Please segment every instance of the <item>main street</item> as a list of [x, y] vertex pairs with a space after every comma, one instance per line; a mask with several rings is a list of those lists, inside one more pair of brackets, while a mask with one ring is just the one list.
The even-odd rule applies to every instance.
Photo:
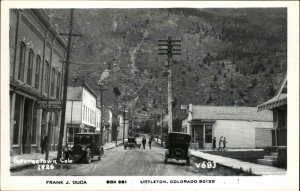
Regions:
[[[186, 165], [185, 161], [181, 161], [171, 160], [166, 164], [164, 164], [164, 148], [156, 143], [155, 142], [150, 150], [148, 144], [146, 145], [146, 149], [130, 149], [124, 150], [124, 147], [121, 145], [113, 149], [105, 151], [104, 155], [102, 157], [101, 161], [94, 160], [89, 164], [84, 163], [68, 164], [63, 165], [59, 166], [57, 164], [55, 169], [51, 170], [38, 171], [36, 166], [29, 169], [25, 169], [17, 172], [12, 172], [12, 176], [13, 175], [52, 176], [121, 176], [159, 176], [163, 175], [168, 176], [191, 176], [202, 175], [195, 166], [193, 160], [191, 161], [191, 165], [189, 166]], [[141, 143], [141, 139], [137, 139], [137, 143]]]

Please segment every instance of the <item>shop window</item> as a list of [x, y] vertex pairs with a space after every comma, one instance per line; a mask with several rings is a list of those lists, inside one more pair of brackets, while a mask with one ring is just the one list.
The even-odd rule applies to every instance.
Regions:
[[34, 54], [32, 49], [30, 49], [28, 58], [28, 62], [27, 75], [27, 83], [28, 85], [32, 85], [32, 74], [33, 64], [33, 60]]
[[212, 125], [205, 125], [205, 143], [212, 143]]
[[22, 97], [18, 95], [16, 95], [15, 106], [14, 118], [13, 135], [13, 144], [15, 145], [19, 144], [19, 131], [21, 119], [21, 115], [22, 111], [21, 113], [22, 105]]
[[51, 95], [53, 98], [54, 94], [54, 92], [55, 88], [54, 90], [55, 80], [55, 70], [56, 69], [52, 68], [51, 79]]
[[38, 113], [37, 108], [37, 104], [35, 104], [33, 110], [33, 120], [31, 132], [31, 144], [36, 144], [36, 140], [37, 128], [37, 117]]
[[25, 55], [26, 47], [24, 43], [22, 42], [21, 41], [20, 50], [19, 63], [18, 78], [19, 80], [23, 81], [24, 79], [24, 71], [25, 59]]
[[41, 58], [38, 54], [36, 61], [36, 65], [35, 78], [35, 88], [38, 89], [39, 89], [40, 75], [40, 68], [41, 62]]

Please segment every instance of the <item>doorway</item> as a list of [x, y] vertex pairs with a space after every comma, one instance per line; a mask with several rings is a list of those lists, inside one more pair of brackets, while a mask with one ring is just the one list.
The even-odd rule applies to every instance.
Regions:
[[23, 129], [22, 138], [22, 152], [25, 153], [31, 153], [30, 142], [31, 129], [32, 119], [32, 100], [25, 98], [24, 106], [23, 125], [22, 131]]

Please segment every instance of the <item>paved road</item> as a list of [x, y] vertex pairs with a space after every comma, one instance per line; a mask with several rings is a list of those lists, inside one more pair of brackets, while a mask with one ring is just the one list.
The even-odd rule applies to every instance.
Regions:
[[[37, 167], [30, 169], [25, 169], [21, 171], [16, 172], [12, 172], [12, 175], [20, 175], [51, 176], [55, 176], [59, 175], [63, 176], [67, 175], [78, 176], [146, 176], [159, 176], [163, 175], [170, 176], [174, 176], [178, 175], [185, 176], [190, 176], [201, 175], [193, 164], [191, 166], [187, 166], [184, 161], [169, 160], [169, 164], [164, 164], [164, 156], [163, 158], [164, 149], [155, 143], [153, 143], [151, 151], [149, 148], [147, 143], [146, 149], [130, 149], [124, 150], [124, 147], [122, 146], [109, 150], [105, 151], [101, 161], [96, 161], [96, 160], [89, 164], [83, 164], [85, 163], [78, 164], [64, 165], [57, 167], [62, 169], [58, 169], [43, 171], [37, 171]], [[141, 142], [141, 140], [137, 140], [137, 142]]]

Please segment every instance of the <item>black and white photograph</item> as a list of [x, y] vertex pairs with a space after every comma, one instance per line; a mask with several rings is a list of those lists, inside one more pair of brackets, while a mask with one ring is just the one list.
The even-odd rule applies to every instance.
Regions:
[[[113, 5], [102, 7], [98, 5], [94, 7], [66, 6], [19, 7], [9, 6], [6, 10], [6, 22], [0, 25], [6, 27], [7, 44], [1, 43], [1, 54], [7, 54], [5, 63], [1, 62], [1, 79], [5, 74], [5, 92], [1, 90], [1, 103], [6, 102], [6, 108], [1, 107], [1, 118], [5, 117], [6, 125], [1, 127], [1, 145], [7, 149], [4, 157], [1, 151], [1, 159], [6, 158], [6, 174], [10, 180], [35, 177], [42, 180], [39, 184], [46, 190], [55, 188], [64, 189], [73, 188], [81, 190], [91, 185], [86, 176], [94, 181], [101, 180], [102, 190], [130, 189], [130, 185], [138, 185], [140, 189], [179, 189], [205, 186], [212, 189], [231, 180], [236, 181], [225, 186], [242, 184], [243, 178], [258, 180], [268, 179], [267, 183], [280, 180], [287, 181], [292, 166], [299, 168], [299, 156], [292, 157], [289, 153], [299, 154], [299, 119], [299, 56], [295, 55], [296, 60], [289, 55], [299, 49], [299, 40], [290, 46], [290, 25], [298, 22], [289, 21], [291, 8], [299, 2], [262, 6], [221, 6], [215, 5], [206, 7], [199, 4], [188, 6], [165, 4], [160, 7], [145, 6], [140, 2], [141, 7]], [[277, 182], [279, 191], [285, 184], [288, 190], [296, 190], [294, 179], [290, 179], [290, 184]], [[4, 63], [7, 73], [3, 72]], [[257, 183], [263, 185], [263, 180]]]

